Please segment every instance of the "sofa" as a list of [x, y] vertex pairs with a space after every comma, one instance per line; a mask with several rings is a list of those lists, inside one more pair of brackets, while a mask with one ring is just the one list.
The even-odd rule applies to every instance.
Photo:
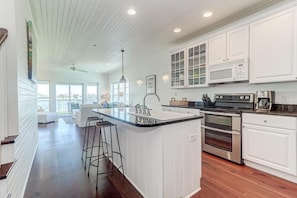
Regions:
[[[81, 104], [78, 111], [76, 111], [75, 116], [74, 115], [76, 125], [80, 127], [84, 127], [86, 126], [86, 122], [87, 118], [92, 116], [96, 116], [100, 117], [100, 115], [91, 111], [93, 110], [91, 109], [102, 108], [102, 105], [100, 104]], [[91, 123], [91, 125], [95, 125], [95, 121], [94, 123]]]

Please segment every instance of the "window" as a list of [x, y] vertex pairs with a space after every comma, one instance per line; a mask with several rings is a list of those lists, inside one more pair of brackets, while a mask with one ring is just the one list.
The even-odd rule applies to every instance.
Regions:
[[42, 110], [50, 112], [50, 96], [49, 85], [49, 81], [39, 81], [37, 84], [37, 104], [39, 109], [44, 109]]
[[128, 82], [126, 83], [112, 83], [111, 88], [111, 98], [113, 103], [128, 104], [129, 104], [129, 84]]
[[56, 112], [60, 114], [68, 114], [73, 113], [74, 108], [75, 109], [79, 109], [79, 105], [82, 104], [83, 88], [82, 84], [56, 84]]
[[88, 104], [95, 104], [99, 102], [98, 99], [98, 84], [96, 83], [89, 83], [88, 85], [87, 83], [86, 90], [86, 99], [85, 103]]

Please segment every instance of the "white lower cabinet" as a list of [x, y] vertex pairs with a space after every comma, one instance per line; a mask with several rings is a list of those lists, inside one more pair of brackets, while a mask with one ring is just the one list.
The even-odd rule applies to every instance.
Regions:
[[242, 117], [242, 136], [243, 134], [242, 142], [243, 160], [251, 162], [276, 170], [296, 176], [297, 174], [296, 170], [297, 166], [296, 159], [296, 118], [294, 117], [279, 116], [258, 114], [252, 114], [244, 113]]

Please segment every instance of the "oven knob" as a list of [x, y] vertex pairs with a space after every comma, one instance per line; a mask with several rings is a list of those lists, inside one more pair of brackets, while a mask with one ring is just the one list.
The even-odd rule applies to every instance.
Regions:
[[240, 96], [240, 100], [243, 100], [244, 98], [244, 96]]
[[249, 96], [245, 96], [245, 100], [249, 100], [251, 98]]
[[220, 99], [223, 99], [223, 96], [220, 96]]
[[216, 96], [216, 99], [219, 99], [219, 96]]

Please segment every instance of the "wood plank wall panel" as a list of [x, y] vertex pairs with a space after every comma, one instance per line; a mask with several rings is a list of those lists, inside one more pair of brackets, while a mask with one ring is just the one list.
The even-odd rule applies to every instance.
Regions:
[[[114, 120], [115, 119], [103, 118], [117, 125], [119, 132], [119, 138], [120, 142], [121, 150], [123, 157], [124, 169], [126, 178], [133, 184], [137, 190], [147, 197], [162, 197], [162, 185], [163, 181], [161, 171], [162, 173], [162, 154], [158, 151], [162, 150], [162, 137], [161, 133], [157, 129], [148, 133], [144, 132], [132, 132], [128, 130], [130, 126], [121, 122]], [[120, 160], [119, 156], [114, 156], [115, 165], [120, 166]], [[117, 146], [115, 142], [115, 136], [113, 136], [113, 146], [115, 150], [117, 150]], [[109, 129], [106, 134], [109, 141]], [[154, 149], [147, 149], [152, 148]]]
[[7, 123], [7, 80], [6, 76], [7, 72], [6, 70], [7, 64], [7, 51], [6, 46], [7, 48], [7, 42], [4, 42], [2, 46], [0, 48], [0, 140], [3, 140], [7, 135], [8, 137], [7, 130], [8, 132]]
[[[27, 43], [26, 22], [28, 13], [26, 1], [17, 1], [15, 5], [16, 7], [16, 33], [17, 46], [16, 50], [17, 68], [17, 104], [15, 104], [17, 107], [18, 117], [15, 123], [18, 127], [18, 137], [14, 147], [15, 152], [14, 155], [16, 162], [7, 180], [7, 185], [8, 193], [12, 193], [11, 198], [16, 198], [23, 197], [26, 185], [27, 179], [29, 175], [32, 163], [37, 146], [37, 132], [38, 128], [37, 121], [37, 117], [36, 84], [28, 79], [27, 49]], [[35, 40], [33, 37], [33, 44]]]

